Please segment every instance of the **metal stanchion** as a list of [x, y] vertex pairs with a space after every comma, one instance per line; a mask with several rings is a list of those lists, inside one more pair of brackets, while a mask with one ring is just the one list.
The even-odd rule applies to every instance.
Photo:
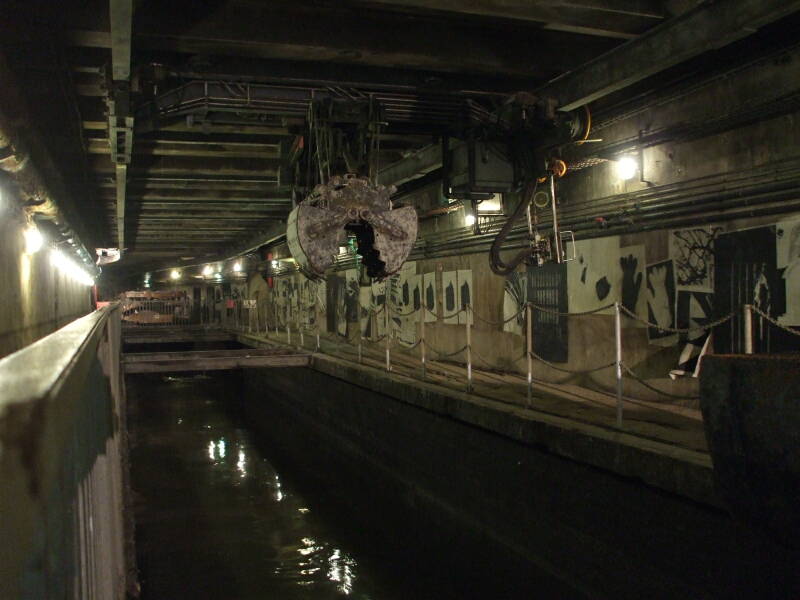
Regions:
[[358, 361], [360, 365], [362, 362], [362, 341], [363, 335], [360, 316], [360, 304], [359, 307], [358, 331]]
[[286, 331], [287, 337], [287, 344], [291, 345], [291, 336], [289, 320], [287, 317]]
[[532, 363], [533, 357], [532, 320], [533, 311], [530, 303], [526, 303], [526, 333], [527, 377], [527, 401], [529, 408], [532, 403]]
[[421, 316], [420, 333], [420, 347], [421, 357], [422, 377], [423, 381], [426, 377], [426, 351], [425, 328], [426, 315], [425, 313], [426, 309], [426, 305], [422, 304], [420, 312]]
[[623, 401], [622, 397], [623, 391], [622, 366], [622, 350], [621, 317], [621, 311], [619, 302], [614, 302], [615, 318], [615, 332], [616, 362], [615, 367], [616, 371], [617, 387], [616, 426], [622, 428], [623, 420]]
[[300, 342], [300, 347], [304, 347], [304, 333], [300, 315], [300, 310], [298, 310], [297, 313], [297, 326], [299, 334]]
[[[319, 352], [321, 348], [320, 341], [320, 318], [318, 313], [317, 312], [315, 321], [316, 325], [316, 351]], [[313, 309], [316, 310], [316, 308]]]
[[466, 329], [466, 357], [467, 379], [467, 392], [472, 392], [472, 364], [471, 341], [470, 304], [465, 305]]
[[744, 330], [744, 354], [754, 354], [753, 341], [753, 314], [752, 305], [748, 304], [743, 304]]
[[391, 372], [390, 349], [391, 338], [390, 331], [389, 304], [388, 293], [384, 303], [385, 321], [386, 328], [385, 337], [386, 342], [385, 349], [386, 371]]

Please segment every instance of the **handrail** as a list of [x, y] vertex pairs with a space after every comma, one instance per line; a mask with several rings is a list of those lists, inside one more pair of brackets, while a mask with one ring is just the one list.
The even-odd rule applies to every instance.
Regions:
[[76, 320], [36, 342], [0, 360], [0, 537], [5, 542], [0, 550], [0, 598], [35, 597], [125, 598], [130, 556], [126, 556], [122, 465], [124, 416], [119, 364], [120, 328], [118, 304], [110, 305]]

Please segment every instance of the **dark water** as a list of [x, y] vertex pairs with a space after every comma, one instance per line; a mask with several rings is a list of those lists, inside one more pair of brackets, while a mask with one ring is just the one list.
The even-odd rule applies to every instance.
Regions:
[[[348, 479], [333, 473], [313, 440], [298, 432], [296, 442], [306, 456], [318, 454], [327, 471], [324, 478], [312, 477], [307, 468], [293, 469], [286, 447], [271, 446], [269, 436], [255, 434], [246, 427], [236, 407], [241, 400], [240, 382], [234, 374], [209, 377], [138, 376], [127, 380], [130, 411], [132, 485], [134, 492], [137, 556], [144, 599], [212, 598], [230, 600], [242, 598], [317, 599], [348, 597], [363, 599], [449, 598], [578, 598], [574, 591], [479, 538], [463, 532], [454, 537], [439, 528], [413, 528], [390, 503], [378, 505], [351, 502], [347, 499], [369, 497], [370, 490], [348, 487]], [[363, 485], [382, 485], [377, 480]]]

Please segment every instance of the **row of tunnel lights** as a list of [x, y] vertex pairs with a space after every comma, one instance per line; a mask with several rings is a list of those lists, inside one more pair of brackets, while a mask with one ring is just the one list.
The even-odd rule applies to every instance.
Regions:
[[[222, 279], [222, 273], [220, 268], [215, 272], [211, 265], [205, 265], [202, 271], [203, 277], [208, 278], [213, 277], [218, 279]], [[177, 281], [182, 277], [181, 271], [177, 269], [170, 270], [170, 279]], [[237, 261], [233, 266], [233, 271], [236, 273], [241, 273], [242, 269], [241, 262]], [[146, 278], [146, 284], [149, 279], [150, 278]]]
[[[93, 277], [76, 261], [57, 248], [51, 248], [50, 253], [50, 264], [69, 278], [83, 285], [90, 286], [96, 285]], [[25, 244], [25, 253], [30, 256], [34, 255], [42, 249], [45, 244], [45, 239], [35, 224], [31, 224], [23, 231], [23, 235]]]
[[[203, 278], [211, 278], [212, 276], [217, 279], [221, 279], [222, 275], [221, 268], [217, 268], [216, 273], [212, 265], [205, 265], [202, 271]], [[182, 277], [181, 271], [177, 269], [170, 270], [170, 279], [177, 281]], [[236, 261], [233, 266], [232, 269], [234, 273], [242, 273], [242, 265], [240, 261]], [[279, 265], [279, 261], [275, 260], [271, 260], [271, 265], [273, 269], [277, 268]], [[149, 283], [149, 277], [145, 277], [145, 284]]]

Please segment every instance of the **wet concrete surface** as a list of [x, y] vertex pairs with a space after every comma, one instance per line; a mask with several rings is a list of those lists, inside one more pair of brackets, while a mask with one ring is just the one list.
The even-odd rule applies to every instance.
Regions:
[[[454, 598], [578, 598], [579, 593], [526, 562], [467, 531], [424, 525], [438, 522], [437, 518], [411, 520], [401, 497], [394, 503], [381, 480], [338, 475], [325, 447], [302, 435], [287, 448], [287, 434], [273, 440], [262, 432], [256, 435], [241, 418], [242, 384], [236, 372], [211, 376], [137, 376], [127, 378], [131, 442], [131, 475], [135, 509], [137, 558], [143, 599], [212, 598], [230, 600], [242, 598], [318, 599], [344, 597], [367, 599]], [[323, 473], [312, 473], [315, 455]]]

